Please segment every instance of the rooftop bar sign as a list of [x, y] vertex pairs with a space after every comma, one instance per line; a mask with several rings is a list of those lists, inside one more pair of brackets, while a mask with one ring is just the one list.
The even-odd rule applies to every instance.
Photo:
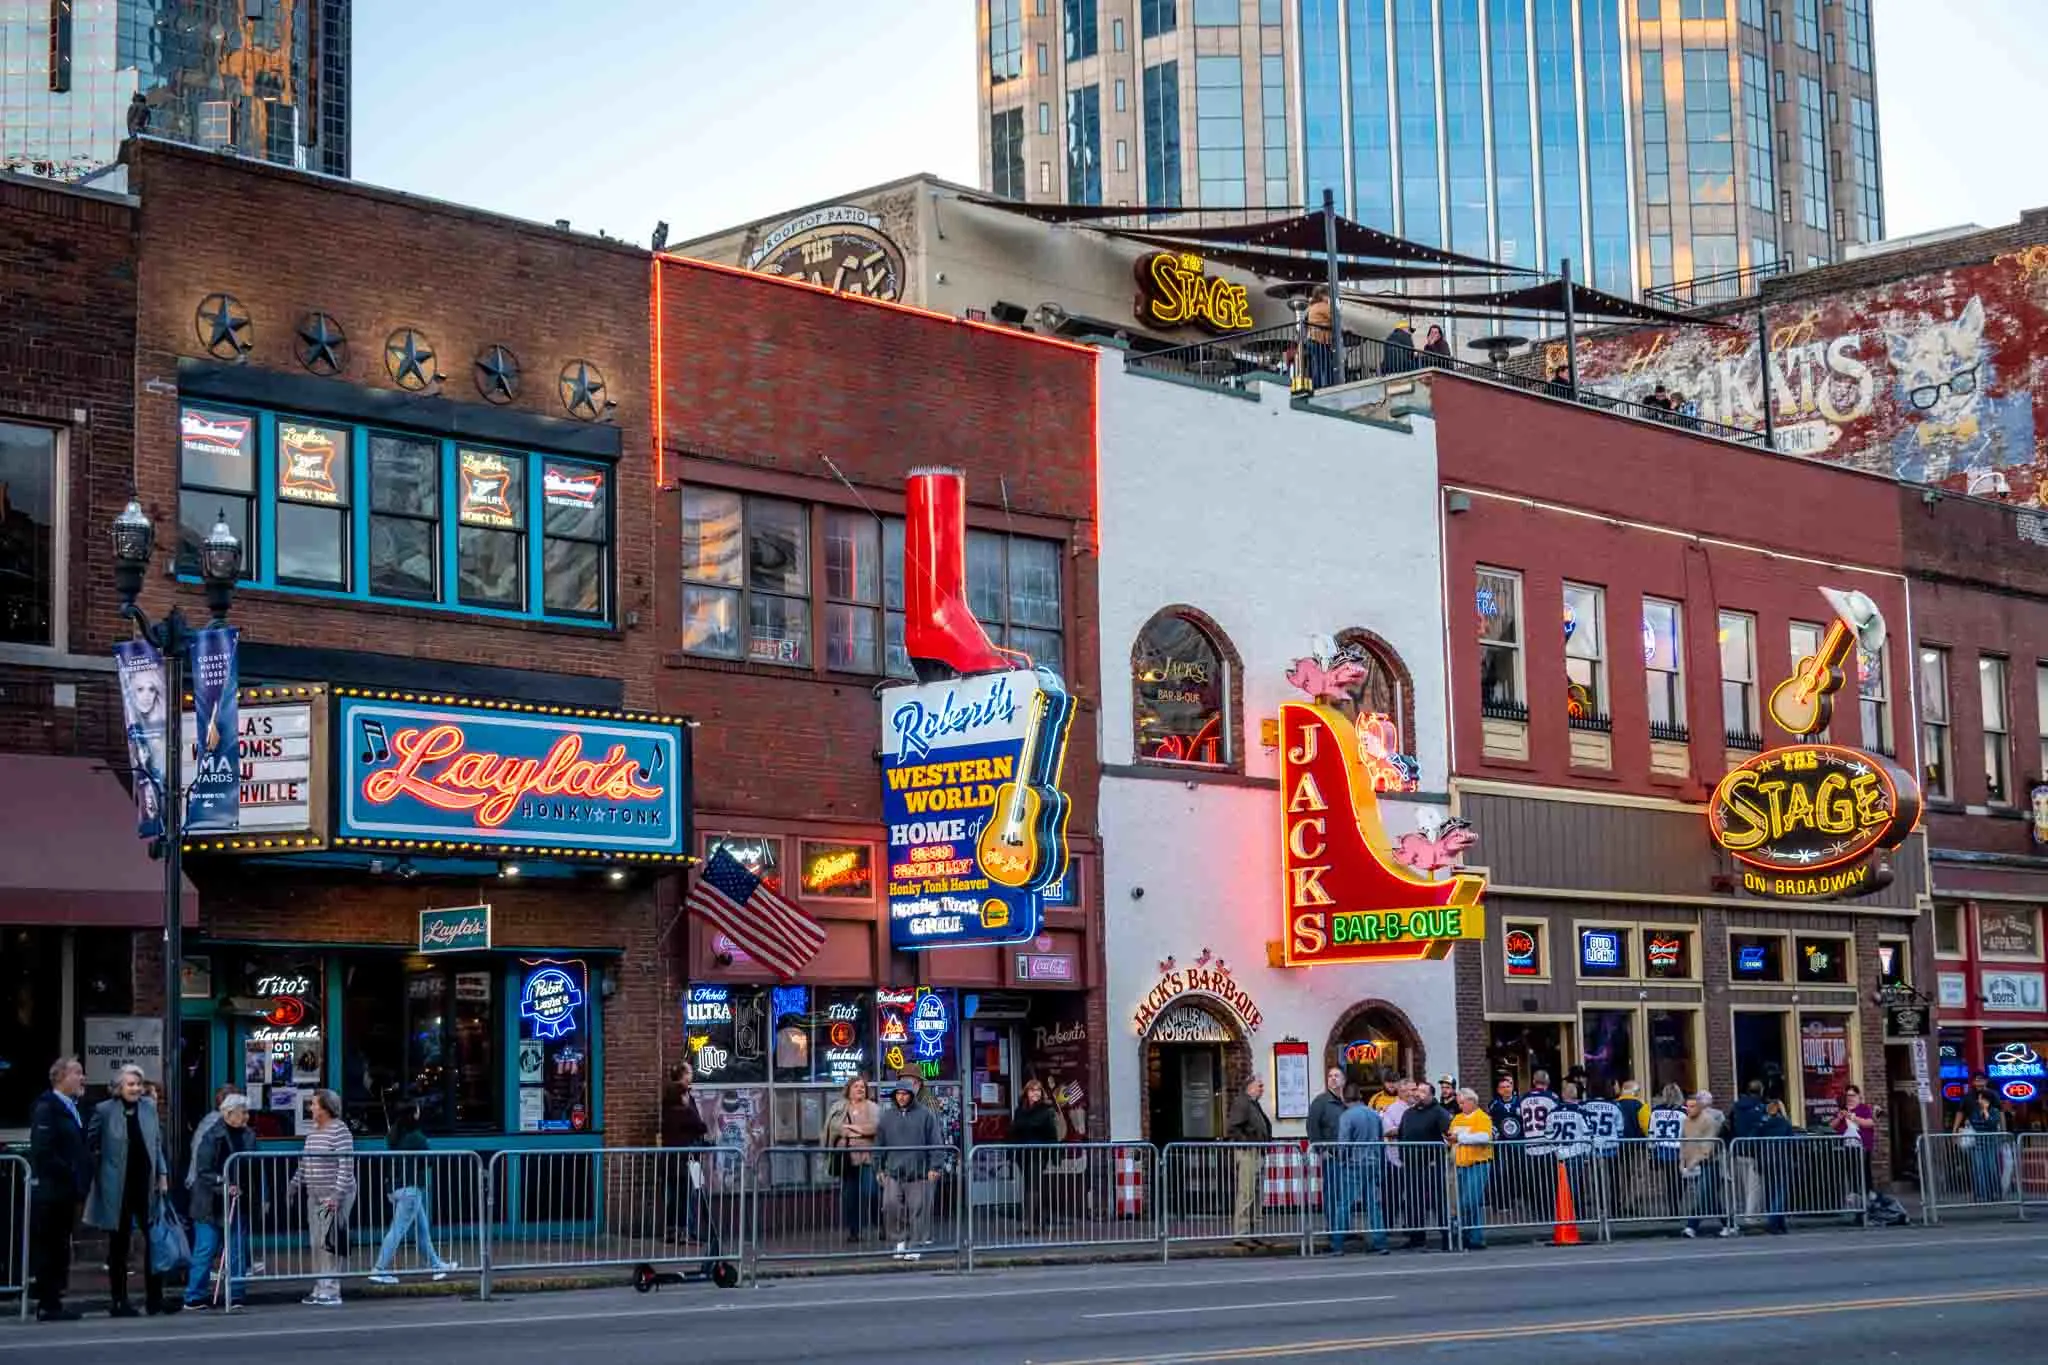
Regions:
[[340, 790], [335, 842], [336, 847], [394, 847], [431, 853], [524, 851], [546, 856], [597, 856], [639, 860], [679, 860], [686, 854], [689, 802], [688, 749], [681, 721], [670, 717], [632, 718], [612, 712], [337, 689]]

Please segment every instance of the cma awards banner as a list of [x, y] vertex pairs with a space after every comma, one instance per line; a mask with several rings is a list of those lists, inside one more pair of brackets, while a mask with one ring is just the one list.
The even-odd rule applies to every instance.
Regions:
[[[239, 827], [240, 775], [238, 725], [238, 630], [217, 624], [200, 630], [192, 642], [188, 663], [192, 684], [196, 743], [193, 771], [186, 786], [185, 833], [232, 831]], [[164, 658], [149, 640], [134, 639], [118, 643], [114, 649], [132, 771], [140, 838], [163, 836], [171, 703]]]

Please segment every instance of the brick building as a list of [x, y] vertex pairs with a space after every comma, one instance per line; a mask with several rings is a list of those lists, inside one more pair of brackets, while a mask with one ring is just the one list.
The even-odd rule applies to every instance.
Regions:
[[133, 931], [161, 923], [162, 873], [133, 834], [132, 806], [114, 771], [126, 763], [109, 647], [122, 630], [113, 591], [105, 531], [127, 498], [133, 407], [135, 203], [123, 197], [0, 173], [0, 799], [8, 835], [0, 861], [0, 992], [11, 1004], [0, 1042], [0, 1136], [22, 1130], [51, 1058], [81, 1049], [86, 1016], [131, 1014], [154, 990], [149, 971], [134, 969]]
[[1953, 1114], [1973, 1074], [1988, 1073], [2015, 1129], [2040, 1130], [2048, 1120], [2041, 1056], [2048, 1050], [2048, 1007], [2043, 998], [2043, 905], [2048, 903], [2048, 788], [2048, 547], [2048, 529], [2037, 512], [1901, 486], [1898, 512], [1910, 581], [1933, 906], [1933, 943], [1944, 1113]]
[[[187, 869], [203, 904], [184, 969], [184, 1112], [196, 1114], [217, 1082], [248, 1087], [264, 1137], [300, 1132], [309, 1089], [338, 1090], [361, 1137], [376, 1141], [394, 1095], [418, 1100], [427, 1129], [449, 1146], [633, 1144], [652, 1140], [672, 984], [663, 965], [659, 889], [686, 849], [689, 747], [680, 721], [646, 714], [658, 698], [651, 404], [645, 380], [647, 254], [620, 245], [381, 190], [147, 141], [128, 146], [129, 182], [138, 196], [133, 486], [160, 533], [142, 605], [205, 614], [189, 561], [193, 542], [219, 517], [243, 540], [244, 567], [231, 618], [242, 629], [241, 830], [188, 840]], [[501, 806], [485, 800], [494, 784], [518, 798]], [[517, 761], [549, 762], [550, 785]]]
[[[923, 1069], [950, 1134], [999, 1139], [1027, 1075], [1080, 1086], [1063, 1104], [1073, 1133], [1106, 1136], [1096, 737], [1097, 602], [1094, 353], [1079, 346], [667, 255], [656, 266], [654, 314], [662, 488], [656, 529], [660, 658], [649, 674], [660, 704], [698, 721], [697, 854], [725, 849], [824, 922], [829, 940], [797, 981], [784, 983], [701, 920], [676, 930], [687, 956], [689, 1030], [700, 1090], [719, 1095], [719, 1130], [730, 1142], [817, 1142], [828, 1098], [851, 1075], [894, 1076], [904, 1069], [902, 1014], [923, 993], [955, 1035]], [[1075, 859], [1034, 942], [907, 952], [893, 945], [883, 863], [880, 698], [912, 672], [903, 650], [905, 473], [925, 465], [966, 471], [968, 602], [992, 639], [1060, 669], [1080, 701], [1063, 770]]]
[[1793, 739], [1771, 717], [1768, 695], [1821, 640], [1831, 613], [1821, 587], [1865, 592], [1893, 626], [1889, 642], [1851, 662], [1828, 734], [1834, 741], [1885, 756], [1913, 752], [1907, 600], [1892, 482], [1490, 385], [1433, 380], [1445, 508], [1451, 735], [1454, 799], [1480, 835], [1476, 858], [1489, 871], [1487, 937], [1479, 953], [1457, 953], [1461, 1074], [1560, 1077], [1582, 1063], [1598, 1093], [1635, 1078], [1649, 1095], [1670, 1084], [1727, 1098], [1754, 1079], [1786, 1101], [1796, 1123], [1827, 1122], [1850, 1083], [1882, 1100], [1892, 1126], [1879, 1125], [1878, 1167], [1922, 1120], [1908, 1049], [1888, 1044], [1872, 991], [1911, 972], [1926, 885], [1919, 835], [1888, 855], [1891, 884], [1858, 899], [1802, 903], [1753, 884], [1707, 837], [1708, 799], [1728, 770]]

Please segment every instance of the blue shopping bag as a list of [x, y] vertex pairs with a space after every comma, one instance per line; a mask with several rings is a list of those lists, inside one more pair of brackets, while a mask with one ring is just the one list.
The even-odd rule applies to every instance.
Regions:
[[174, 1274], [188, 1269], [191, 1258], [190, 1239], [184, 1224], [171, 1208], [168, 1199], [160, 1199], [158, 1212], [150, 1227], [149, 1250], [151, 1269], [159, 1276]]

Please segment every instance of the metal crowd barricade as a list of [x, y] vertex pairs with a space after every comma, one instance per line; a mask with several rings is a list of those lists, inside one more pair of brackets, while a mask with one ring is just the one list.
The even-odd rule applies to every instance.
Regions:
[[[1484, 1175], [1462, 1177], [1468, 1184], [1458, 1210], [1460, 1238], [1470, 1240], [1475, 1234], [1490, 1242], [1500, 1233], [1536, 1234], [1536, 1240], [1556, 1240], [1561, 1227], [1569, 1227], [1582, 1241], [1601, 1237], [1617, 1153], [1596, 1153], [1588, 1143], [1578, 1152], [1561, 1155], [1557, 1145], [1536, 1140], [1495, 1140]], [[1567, 1194], [1561, 1197], [1560, 1174]]]
[[[361, 1279], [382, 1269], [401, 1279], [475, 1277], [487, 1284], [486, 1249], [489, 1202], [482, 1157], [471, 1151], [441, 1150], [421, 1152], [356, 1151], [342, 1166], [353, 1188], [330, 1214], [300, 1180], [299, 1152], [248, 1152], [232, 1154], [222, 1174], [223, 1250], [211, 1260], [216, 1281], [224, 1259], [240, 1270], [215, 1292], [230, 1305], [246, 1283]], [[382, 1253], [387, 1244], [392, 1252], [387, 1264]]]
[[1861, 1225], [1867, 1223], [1870, 1192], [1866, 1183], [1863, 1150], [1860, 1141], [1850, 1144], [1837, 1134], [1796, 1134], [1791, 1136], [1736, 1138], [1730, 1145], [1733, 1198], [1731, 1209], [1743, 1230], [1762, 1230], [1776, 1217], [1834, 1216]]
[[2029, 1205], [2037, 1207], [2048, 1205], [2048, 1133], [2027, 1133], [2019, 1136], [2018, 1162], [2022, 1216]]
[[739, 1147], [647, 1148], [504, 1150], [494, 1154], [488, 1173], [494, 1199], [486, 1294], [492, 1281], [501, 1275], [673, 1264], [738, 1267], [744, 1262], [746, 1226], [746, 1161]]
[[18, 1294], [20, 1315], [25, 1320], [29, 1315], [29, 1269], [30, 1261], [29, 1230], [31, 1191], [34, 1183], [30, 1165], [22, 1155], [0, 1154], [0, 1295]]
[[1726, 1145], [1719, 1139], [1626, 1138], [1618, 1140], [1611, 1156], [1594, 1155], [1602, 1234], [1611, 1240], [1614, 1225], [1715, 1224], [1715, 1231], [1731, 1226], [1735, 1204], [1732, 1168]]
[[1444, 1143], [1395, 1142], [1310, 1144], [1306, 1157], [1314, 1197], [1304, 1216], [1303, 1248], [1310, 1255], [1320, 1246], [1348, 1249], [1354, 1239], [1368, 1250], [1390, 1245], [1389, 1238], [1431, 1237], [1450, 1243], [1459, 1205], [1451, 1151]]
[[1966, 1129], [1958, 1133], [1923, 1133], [1919, 1140], [1923, 1222], [1937, 1225], [1943, 1212], [1984, 1209], [2011, 1211], [2023, 1220], [2026, 1214], [2021, 1177], [2021, 1136], [2009, 1133], [1979, 1134]]
[[977, 1254], [1026, 1253], [1078, 1248], [1093, 1251], [1127, 1251], [1134, 1248], [1153, 1249], [1159, 1241], [1158, 1209], [1151, 1192], [1157, 1188], [1157, 1149], [1142, 1143], [1066, 1143], [1050, 1145], [982, 1144], [968, 1154], [966, 1264], [971, 1270]]
[[869, 1162], [859, 1162], [857, 1150], [793, 1145], [769, 1147], [755, 1157], [748, 1178], [751, 1213], [747, 1243], [748, 1269], [765, 1262], [883, 1260], [917, 1263], [934, 1256], [962, 1257], [964, 1244], [963, 1160], [958, 1147], [868, 1148]]
[[1165, 1146], [1160, 1163], [1160, 1247], [1162, 1260], [1169, 1259], [1173, 1243], [1230, 1242], [1302, 1245], [1308, 1222], [1308, 1210], [1319, 1196], [1320, 1172], [1307, 1156], [1304, 1141], [1258, 1143], [1218, 1142], [1172, 1143]]

